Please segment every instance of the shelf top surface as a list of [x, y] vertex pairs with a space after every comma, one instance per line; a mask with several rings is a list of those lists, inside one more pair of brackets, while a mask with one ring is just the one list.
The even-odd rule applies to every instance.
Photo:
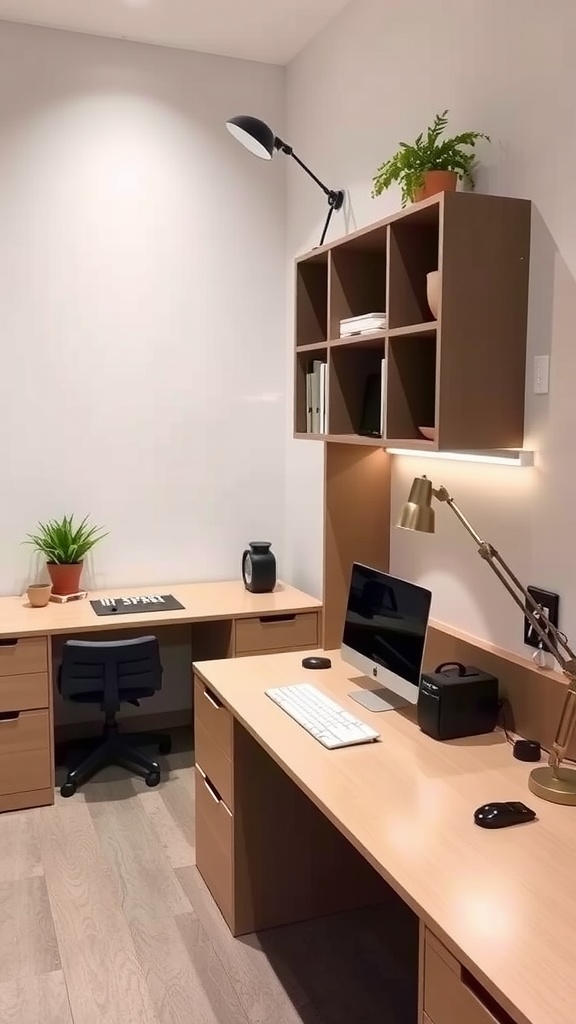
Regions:
[[343, 247], [362, 249], [378, 248], [382, 247], [378, 240], [371, 243], [370, 236], [377, 235], [389, 225], [405, 221], [417, 225], [432, 225], [439, 222], [445, 204], [459, 204], [463, 206], [477, 200], [488, 202], [512, 202], [524, 204], [529, 208], [531, 204], [530, 200], [489, 195], [473, 192], [457, 191], [455, 192], [441, 193], [397, 211], [380, 220], [311, 250], [296, 257], [296, 263], [309, 262], [324, 262], [330, 252]]
[[[204, 662], [196, 667], [213, 690], [270, 755], [437, 934], [519, 1024], [573, 1024], [576, 1004], [574, 863], [576, 855], [576, 808], [557, 806], [529, 795], [527, 785], [529, 766], [514, 760], [502, 731], [443, 744], [419, 731], [413, 709], [373, 716], [350, 699], [349, 692], [369, 682], [340, 659], [339, 652], [330, 652], [333, 669], [306, 675], [301, 668], [302, 652], [229, 661]], [[382, 742], [329, 752], [264, 695], [268, 687], [311, 681], [354, 715], [379, 729]], [[472, 818], [475, 807], [492, 800], [525, 800], [537, 810], [538, 820], [525, 826], [493, 832], [476, 827]]]

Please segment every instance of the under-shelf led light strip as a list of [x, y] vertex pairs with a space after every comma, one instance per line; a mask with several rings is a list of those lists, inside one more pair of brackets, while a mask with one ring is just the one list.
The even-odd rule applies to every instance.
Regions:
[[482, 463], [512, 467], [526, 467], [534, 465], [534, 452], [520, 449], [507, 449], [490, 452], [455, 452], [392, 448], [386, 448], [389, 454], [394, 455], [441, 460], [470, 462], [475, 463]]

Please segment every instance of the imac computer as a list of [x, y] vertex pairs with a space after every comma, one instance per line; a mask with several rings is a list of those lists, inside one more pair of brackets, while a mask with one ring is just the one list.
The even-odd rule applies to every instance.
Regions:
[[397, 709], [417, 702], [431, 599], [431, 592], [421, 587], [360, 564], [353, 563], [341, 650], [342, 659], [359, 670], [375, 684], [349, 695], [370, 711], [383, 711]]

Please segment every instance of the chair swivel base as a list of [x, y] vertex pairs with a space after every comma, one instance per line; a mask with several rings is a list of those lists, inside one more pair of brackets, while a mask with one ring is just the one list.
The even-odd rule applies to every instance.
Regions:
[[[142, 753], [127, 741], [127, 737], [112, 732], [75, 767], [68, 771], [66, 780], [61, 787], [60, 792], [63, 797], [74, 796], [78, 787], [104, 768], [112, 765], [121, 767], [143, 778], [149, 787], [157, 786], [160, 781], [160, 765], [156, 761]], [[171, 740], [169, 736], [150, 734], [137, 734], [129, 737], [133, 743], [153, 743], [157, 745], [161, 754], [169, 754], [171, 747]]]

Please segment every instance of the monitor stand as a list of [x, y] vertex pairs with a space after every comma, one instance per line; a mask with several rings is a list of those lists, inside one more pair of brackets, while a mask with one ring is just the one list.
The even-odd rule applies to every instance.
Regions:
[[367, 710], [373, 712], [382, 712], [394, 710], [399, 710], [408, 706], [409, 702], [392, 691], [380, 685], [375, 687], [360, 690], [349, 693], [348, 696], [358, 703]]

